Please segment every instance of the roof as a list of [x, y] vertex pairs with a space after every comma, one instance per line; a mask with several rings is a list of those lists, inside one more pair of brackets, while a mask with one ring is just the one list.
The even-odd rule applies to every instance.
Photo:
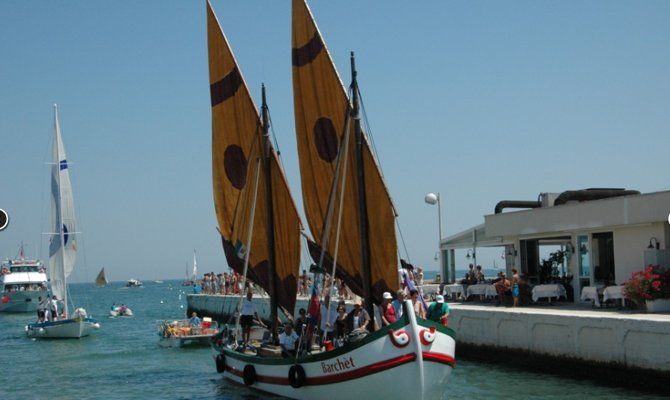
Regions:
[[558, 206], [488, 215], [485, 216], [485, 228], [486, 234], [492, 237], [501, 236], [516, 236], [563, 232], [619, 226], [644, 224], [667, 221], [670, 210], [670, 190], [645, 194], [625, 196], [575, 203], [570, 203]]
[[485, 224], [481, 224], [456, 234], [443, 239], [440, 242], [440, 249], [460, 249], [476, 247], [499, 246], [503, 245], [503, 241], [502, 237], [496, 236], [492, 237], [486, 235]]

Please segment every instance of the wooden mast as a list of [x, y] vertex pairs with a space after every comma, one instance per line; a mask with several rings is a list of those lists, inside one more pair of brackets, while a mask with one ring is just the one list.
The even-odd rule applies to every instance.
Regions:
[[[352, 103], [351, 116], [354, 122], [355, 144], [355, 154], [357, 181], [358, 213], [360, 242], [361, 246], [361, 263], [363, 275], [363, 286], [365, 302], [365, 306], [369, 314], [370, 318], [374, 321], [374, 308], [372, 292], [372, 280], [370, 256], [369, 232], [366, 193], [365, 190], [365, 175], [363, 157], [363, 150], [364, 142], [360, 116], [359, 94], [358, 87], [354, 53], [352, 50], [351, 55], [351, 66], [352, 80], [351, 84], [352, 94]], [[374, 332], [374, 322], [373, 322], [370, 330]]]
[[277, 315], [278, 303], [277, 294], [275, 256], [274, 214], [272, 182], [272, 173], [271, 169], [272, 163], [272, 147], [269, 135], [269, 118], [266, 97], [265, 85], [262, 83], [262, 105], [261, 109], [262, 127], [263, 164], [265, 176], [266, 202], [266, 213], [267, 221], [266, 225], [267, 235], [269, 274], [268, 279], [270, 290], [271, 308], [270, 312], [271, 330], [273, 342], [278, 340], [277, 331], [278, 333]]

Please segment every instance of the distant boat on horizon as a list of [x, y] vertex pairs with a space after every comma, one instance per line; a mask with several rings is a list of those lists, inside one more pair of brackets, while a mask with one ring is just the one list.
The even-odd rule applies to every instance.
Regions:
[[187, 278], [186, 280], [182, 282], [182, 286], [194, 286], [197, 280], [197, 268], [196, 251], [194, 248], [193, 255], [193, 263], [192, 272], [189, 277], [188, 267], [188, 263], [187, 265], [186, 274]]
[[107, 280], [104, 267], [103, 267], [97, 276], [95, 280], [95, 284], [99, 287], [103, 287], [107, 285], [108, 284], [108, 280]]
[[126, 283], [125, 287], [141, 287], [143, 284], [141, 280], [137, 279], [129, 279]]

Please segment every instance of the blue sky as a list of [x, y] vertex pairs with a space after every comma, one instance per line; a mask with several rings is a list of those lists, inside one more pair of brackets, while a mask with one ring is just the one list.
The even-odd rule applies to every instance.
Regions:
[[[443, 196], [444, 237], [480, 223], [501, 199], [536, 199], [538, 192], [597, 187], [628, 187], [645, 192], [670, 189], [666, 170], [670, 140], [670, 4], [666, 1], [422, 1], [318, 1], [309, 2], [344, 82], [349, 82], [348, 51], [356, 51], [361, 89], [381, 163], [400, 216], [400, 222], [413, 263], [436, 269], [437, 211], [423, 202], [424, 193], [438, 190]], [[111, 280], [182, 278], [193, 249], [197, 248], [200, 270], [222, 271], [226, 265], [217, 233], [211, 193], [210, 117], [204, 1], [100, 2], [0, 1], [0, 207], [10, 212], [10, 226], [0, 233], [0, 258], [14, 256], [21, 241], [27, 242], [29, 255], [47, 256], [41, 232], [48, 230], [48, 162], [52, 131], [52, 102], [58, 102], [63, 135], [70, 162], [83, 246], [74, 280], [91, 280], [103, 265]], [[290, 1], [217, 1], [212, 2], [252, 91], [259, 99], [261, 82], [266, 82], [273, 123], [294, 195], [300, 194], [294, 127], [290, 54]], [[489, 267], [501, 250], [478, 251], [478, 261]]]

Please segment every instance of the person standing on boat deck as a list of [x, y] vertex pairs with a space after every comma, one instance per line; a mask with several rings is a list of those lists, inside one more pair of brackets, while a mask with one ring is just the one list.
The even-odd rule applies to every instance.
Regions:
[[58, 310], [58, 301], [56, 296], [54, 295], [51, 300], [49, 306], [51, 313], [52, 319], [53, 321], [57, 320], [59, 315]]
[[196, 312], [193, 312], [191, 317], [189, 320], [189, 324], [192, 326], [201, 326], [201, 319], [198, 317]]
[[286, 323], [284, 331], [279, 336], [279, 343], [282, 350], [282, 356], [286, 357], [291, 356], [295, 356], [296, 352], [296, 344], [299, 339], [299, 337], [293, 329], [291, 323]]
[[37, 316], [38, 322], [44, 322], [45, 320], [46, 301], [40, 296], [38, 297]]
[[240, 323], [242, 327], [243, 331], [243, 342], [245, 346], [249, 343], [250, 337], [251, 328], [255, 317], [258, 321], [262, 323], [258, 315], [256, 307], [252, 300], [253, 296], [252, 290], [250, 288], [247, 292], [246, 299], [242, 300], [242, 305], [240, 313]]
[[404, 290], [398, 290], [396, 293], [396, 299], [392, 301], [392, 304], [394, 308], [395, 312], [396, 319], [398, 319], [402, 317], [403, 313], [403, 305], [405, 297], [405, 293]]
[[354, 302], [354, 309], [348, 314], [347, 319], [347, 324], [349, 332], [358, 331], [367, 331], [370, 323], [370, 317], [366, 310], [362, 306], [362, 300], [357, 298]]
[[307, 326], [307, 313], [305, 308], [300, 308], [299, 311], [299, 315], [295, 320], [295, 330], [298, 335], [303, 335], [305, 330]]
[[379, 307], [379, 311], [382, 321], [382, 326], [386, 326], [391, 324], [396, 321], [396, 315], [394, 306], [391, 302], [393, 298], [390, 292], [383, 292], [383, 300]]
[[344, 304], [338, 304], [337, 309], [337, 318], [335, 321], [334, 330], [334, 334], [335, 342], [340, 345], [342, 344], [344, 339], [349, 332], [347, 328], [347, 317], [346, 308]]
[[[337, 318], [337, 313], [334, 307], [330, 309], [330, 312], [327, 319], [328, 309], [330, 305], [330, 295], [325, 295], [324, 300], [320, 307], [320, 323], [319, 325], [322, 342], [326, 340], [332, 340], [333, 334], [333, 328], [335, 321]], [[327, 336], [325, 335], [326, 329], [328, 332]]]
[[410, 298], [413, 304], [414, 310], [416, 315], [421, 318], [424, 319], [426, 318], [426, 312], [424, 307], [422, 301], [419, 301], [418, 297], [419, 295], [418, 290], [414, 289], [413, 288], [410, 292]]
[[445, 326], [448, 326], [448, 321], [449, 309], [448, 304], [444, 301], [444, 297], [441, 295], [436, 296], [436, 301], [429, 306], [427, 314], [427, 319], [436, 322], [440, 323]]

